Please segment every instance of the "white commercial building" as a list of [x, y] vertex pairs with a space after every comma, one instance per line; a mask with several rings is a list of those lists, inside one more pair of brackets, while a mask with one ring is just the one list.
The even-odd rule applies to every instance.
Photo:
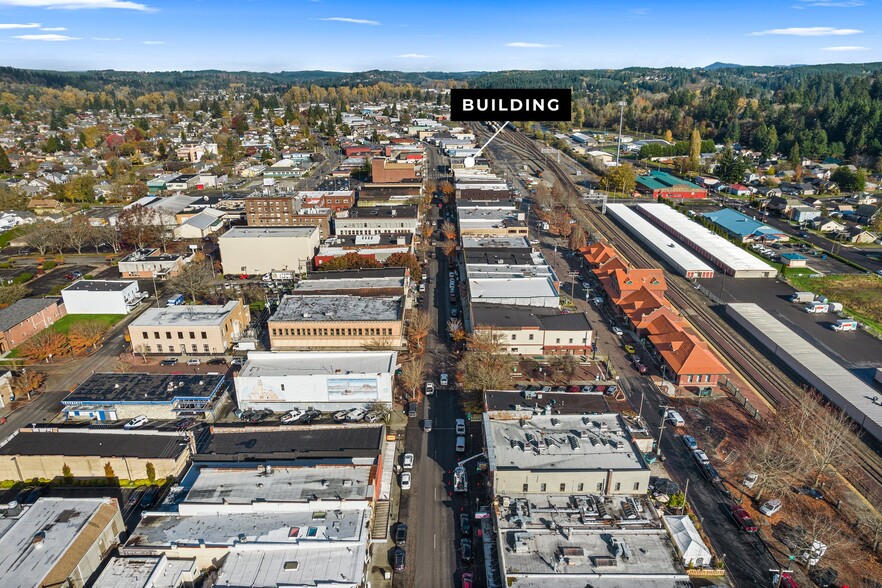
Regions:
[[472, 302], [481, 302], [491, 304], [500, 304], [516, 306], [531, 306], [551, 308], [559, 308], [560, 302], [558, 290], [550, 277], [537, 277], [535, 278], [517, 278], [495, 279], [480, 278], [468, 280], [470, 297]]
[[200, 574], [194, 559], [169, 559], [164, 555], [156, 557], [115, 557], [111, 559], [94, 584], [92, 588], [118, 588], [122, 586], [126, 588], [181, 588], [187, 586], [192, 586]]
[[392, 403], [393, 379], [397, 364], [397, 353], [393, 351], [360, 352], [251, 352], [235, 379], [236, 395], [240, 409], [271, 409], [277, 413], [297, 408], [313, 408], [326, 412], [362, 406], [373, 402]]
[[230, 275], [258, 275], [274, 271], [294, 271], [300, 273], [306, 272], [320, 244], [319, 226], [306, 226], [304, 227], [276, 227], [272, 228], [234, 227], [222, 235], [219, 240], [223, 273]]
[[638, 214], [631, 208], [623, 204], [611, 203], [607, 205], [607, 213], [618, 221], [648, 248], [671, 265], [677, 273], [688, 278], [712, 278], [714, 274], [714, 269], [671, 238]]
[[140, 292], [137, 280], [80, 280], [60, 291], [68, 314], [127, 314], [134, 309], [149, 295], [145, 292]]
[[90, 577], [100, 566], [105, 555], [114, 548], [125, 528], [117, 501], [111, 498], [41, 498], [22, 511], [18, 505], [6, 511], [6, 516], [0, 519], [0, 585], [4, 588], [31, 588], [47, 586], [78, 588], [85, 586]]
[[685, 216], [666, 204], [650, 203], [637, 205], [638, 210], [655, 224], [682, 241], [726, 273], [736, 278], [774, 278], [777, 274], [777, 270], [752, 254]]

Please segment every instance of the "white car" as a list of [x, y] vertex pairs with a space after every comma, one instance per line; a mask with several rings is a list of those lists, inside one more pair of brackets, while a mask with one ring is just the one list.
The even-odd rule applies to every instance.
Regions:
[[301, 418], [304, 412], [302, 409], [295, 408], [285, 414], [280, 418], [280, 422], [286, 424], [295, 422]]
[[425, 394], [426, 396], [430, 396], [434, 395], [434, 384], [431, 382], [427, 382], [425, 385]]
[[617, 336], [622, 336], [623, 334], [623, 330], [619, 327], [614, 325], [611, 329], [613, 333]]
[[355, 422], [363, 420], [367, 414], [367, 411], [364, 409], [357, 408], [349, 411], [345, 419], [346, 422]]
[[411, 472], [406, 471], [401, 473], [400, 480], [400, 486], [402, 490], [407, 490], [411, 488]]
[[124, 425], [124, 429], [133, 429], [142, 427], [148, 423], [148, 419], [144, 414], [139, 416], [135, 417], [129, 421]]
[[455, 424], [455, 431], [457, 435], [465, 435], [466, 430], [465, 419], [456, 419]]
[[666, 419], [672, 426], [676, 427], [685, 426], [685, 421], [681, 415], [676, 411], [672, 409], [669, 409], [666, 414]]
[[773, 499], [766, 502], [760, 507], [759, 511], [764, 515], [770, 517], [782, 509], [782, 501], [779, 499]]
[[197, 366], [201, 364], [201, 360], [197, 358], [191, 358], [193, 359], [189, 359], [186, 361], [186, 365], [191, 366]]
[[446, 373], [442, 373], [439, 377], [439, 384], [442, 386], [447, 386], [448, 384], [448, 376]]
[[414, 454], [410, 453], [404, 453], [402, 463], [404, 469], [412, 469], [414, 464]]
[[455, 448], [456, 452], [460, 453], [464, 453], [466, 448], [466, 442], [464, 436], [457, 436], [456, 439], [456, 444]]
[[699, 449], [693, 449], [693, 455], [694, 459], [700, 464], [705, 464], [709, 463], [709, 458], [703, 450]]

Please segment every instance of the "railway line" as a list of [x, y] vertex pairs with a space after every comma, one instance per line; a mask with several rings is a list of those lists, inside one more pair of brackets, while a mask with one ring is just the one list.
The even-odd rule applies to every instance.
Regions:
[[[684, 277], [669, 275], [667, 282], [669, 287], [668, 298], [735, 371], [751, 384], [776, 411], [798, 401], [804, 392], [790, 378], [769, 362], [761, 352], [739, 334], [710, 308], [705, 300]], [[604, 235], [632, 263], [645, 267], [657, 266], [657, 262], [608, 217], [582, 201], [581, 195], [562, 166], [541, 152], [535, 142], [524, 134], [506, 129], [498, 138], [515, 147], [514, 151], [542, 161], [546, 170], [556, 177], [562, 189], [575, 196], [579, 206], [578, 210], [571, 211], [581, 225], [591, 227], [595, 233]], [[869, 502], [876, 503], [882, 496], [882, 458], [862, 441], [858, 440], [852, 444], [855, 467], [840, 472]]]

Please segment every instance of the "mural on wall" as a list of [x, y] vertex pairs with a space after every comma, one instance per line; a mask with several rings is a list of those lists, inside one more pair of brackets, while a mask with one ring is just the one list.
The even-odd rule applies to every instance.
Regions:
[[372, 378], [330, 378], [327, 380], [328, 402], [370, 402], [378, 400], [379, 395], [377, 379]]

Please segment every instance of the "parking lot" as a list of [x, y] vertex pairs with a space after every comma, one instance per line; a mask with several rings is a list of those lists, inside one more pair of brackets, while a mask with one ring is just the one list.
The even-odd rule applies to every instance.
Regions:
[[66, 285], [73, 280], [65, 276], [78, 271], [83, 276], [88, 274], [94, 270], [96, 266], [86, 265], [71, 265], [57, 268], [48, 273], [29, 282], [28, 286], [31, 290], [33, 296], [41, 296], [50, 295], [53, 289], [61, 285]]

